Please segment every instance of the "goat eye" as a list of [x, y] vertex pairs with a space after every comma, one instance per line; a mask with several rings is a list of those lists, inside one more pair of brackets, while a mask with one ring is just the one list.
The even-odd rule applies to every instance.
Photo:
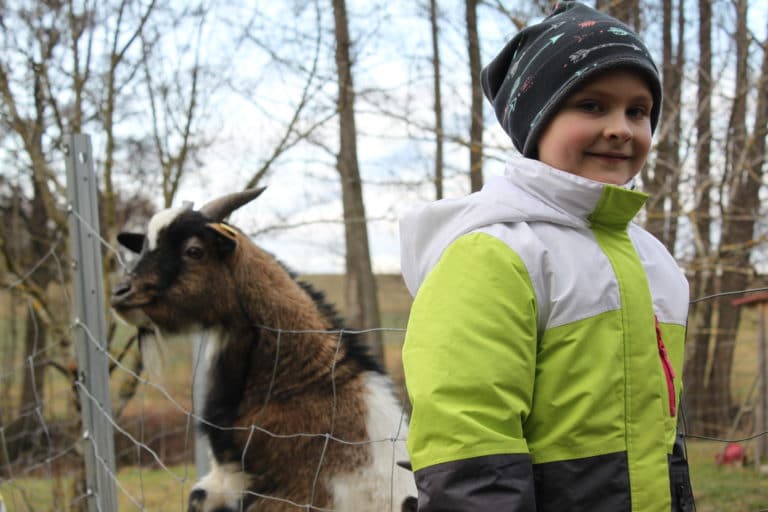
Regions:
[[185, 251], [185, 255], [191, 259], [199, 260], [203, 257], [204, 253], [203, 249], [199, 247], [195, 246], [190, 246]]

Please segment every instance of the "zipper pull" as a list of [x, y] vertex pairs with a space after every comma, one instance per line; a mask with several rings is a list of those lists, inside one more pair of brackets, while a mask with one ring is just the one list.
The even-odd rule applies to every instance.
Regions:
[[657, 344], [660, 357], [666, 380], [668, 393], [670, 416], [674, 417], [676, 410], [676, 395], [673, 380], [675, 376], [674, 370], [668, 356], [666, 348], [664, 344], [658, 319], [654, 314], [655, 327], [657, 340]]

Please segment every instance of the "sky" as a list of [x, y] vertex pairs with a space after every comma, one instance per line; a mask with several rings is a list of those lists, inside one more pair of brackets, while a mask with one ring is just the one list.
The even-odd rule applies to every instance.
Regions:
[[[360, 91], [381, 90], [386, 92], [357, 98], [358, 154], [364, 181], [364, 193], [373, 266], [376, 273], [399, 273], [398, 218], [410, 207], [433, 198], [433, 188], [424, 178], [431, 172], [433, 144], [405, 123], [377, 114], [376, 109], [393, 107], [426, 124], [432, 123], [431, 77], [428, 81], [429, 27], [426, 18], [419, 11], [403, 11], [404, 7], [387, 7], [373, 26], [357, 22], [355, 16], [366, 16], [365, 7], [351, 7], [352, 34], [356, 41], [355, 87]], [[264, 183], [269, 189], [255, 202], [234, 213], [230, 221], [253, 235], [254, 240], [299, 274], [344, 272], [344, 237], [341, 222], [340, 189], [332, 155], [318, 147], [301, 146], [276, 164], [276, 170]], [[220, 105], [219, 144], [206, 156], [204, 170], [185, 180], [176, 201], [192, 200], [199, 207], [210, 197], [241, 188], [253, 169], [257, 168], [281, 134], [279, 120], [288, 117], [303, 83], [279, 71], [270, 76], [269, 65], [260, 71], [258, 86], [251, 97], [232, 95]], [[446, 77], [443, 92], [447, 130], [466, 137], [469, 88], [465, 59], [461, 3], [447, 9], [441, 49]], [[485, 178], [503, 173], [504, 158], [512, 145], [496, 124], [490, 106], [485, 103], [485, 142], [497, 149], [489, 150], [484, 166]], [[445, 148], [448, 172], [455, 176], [446, 183], [446, 197], [455, 197], [468, 193], [468, 153], [463, 149], [449, 143]], [[508, 20], [487, 16], [481, 18], [483, 62], [487, 62], [515, 31]], [[754, 34], [764, 38], [768, 1], [749, 2]], [[326, 145], [336, 147], [336, 134], [331, 125], [320, 134]], [[335, 95], [335, 84], [330, 84], [317, 97], [326, 102]], [[690, 27], [688, 48], [695, 48], [695, 27]], [[265, 64], [255, 56], [255, 68]], [[327, 24], [330, 13], [320, 13]], [[727, 24], [727, 15], [717, 18]]]
[[[416, 12], [401, 12], [388, 8], [375, 28], [376, 35], [356, 47], [358, 62], [355, 69], [355, 87], [361, 90], [374, 89], [382, 91], [375, 100], [357, 99], [358, 150], [359, 162], [365, 182], [364, 193], [374, 272], [399, 273], [398, 217], [409, 207], [432, 197], [432, 185], [422, 183], [432, 166], [432, 142], [412, 140], [412, 133], [404, 123], [376, 114], [375, 108], [399, 108], [411, 101], [426, 125], [431, 123], [431, 81], [424, 79], [430, 42], [428, 21]], [[275, 172], [262, 183], [269, 188], [260, 198], [233, 215], [231, 221], [253, 235], [255, 241], [274, 254], [297, 273], [342, 273], [344, 269], [344, 238], [341, 221], [340, 191], [334, 157], [320, 148], [303, 146], [278, 163]], [[216, 148], [206, 155], [204, 171], [190, 176], [179, 191], [175, 202], [190, 200], [199, 206], [212, 196], [240, 188], [282, 134], [280, 123], [269, 118], [287, 119], [304, 83], [284, 75], [282, 84], [263, 79], [254, 94], [261, 101], [255, 106], [253, 97], [230, 96], [222, 105], [219, 138]], [[466, 99], [452, 105], [452, 92], [446, 84], [446, 124], [462, 125]], [[446, 146], [447, 158], [454, 172], [467, 167], [468, 157], [463, 150]], [[468, 192], [468, 177], [459, 176], [447, 184], [446, 195], [459, 195]], [[448, 60], [465, 51], [461, 41], [454, 34], [444, 45], [444, 58]], [[329, 146], [336, 146], [336, 130], [330, 125], [321, 135]], [[335, 101], [336, 87], [334, 82], [321, 95], [322, 101]], [[352, 22], [353, 37], [365, 38], [360, 32], [367, 26]], [[296, 227], [280, 230], [272, 228], [286, 224]], [[365, 14], [359, 9], [350, 12], [350, 16]], [[451, 83], [469, 80], [456, 77]]]

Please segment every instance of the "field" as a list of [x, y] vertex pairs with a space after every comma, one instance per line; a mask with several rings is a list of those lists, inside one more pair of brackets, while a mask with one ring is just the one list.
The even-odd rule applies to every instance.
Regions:
[[692, 484], [696, 498], [697, 512], [763, 512], [768, 511], [768, 473], [758, 474], [753, 467], [745, 467], [731, 466], [726, 467], [718, 466], [714, 463], [716, 455], [722, 450], [722, 446], [718, 443], [694, 440], [687, 443], [691, 473]]
[[[194, 431], [188, 413], [192, 404], [191, 382], [192, 346], [175, 339], [165, 349], [165, 366], [161, 374], [142, 372], [145, 379], [126, 408], [119, 423], [124, 432], [116, 435], [116, 450], [120, 468], [116, 479], [119, 510], [184, 511], [186, 495], [196, 479], [193, 457]], [[721, 467], [714, 463], [716, 455], [724, 448], [720, 442], [690, 440], [688, 447], [698, 512], [749, 512], [768, 511], [768, 473], [759, 474], [754, 467]], [[2, 470], [3, 456], [0, 452], [0, 492], [4, 497], [9, 512], [65, 510], [59, 504], [76, 502], [82, 498], [73, 487], [74, 479], [67, 471], [67, 463], [46, 460], [31, 469], [16, 470], [10, 479]], [[400, 351], [411, 300], [399, 276], [378, 276], [380, 307], [384, 332], [386, 364], [401, 394], [403, 389]], [[50, 372], [42, 393], [46, 398], [47, 421], [58, 424], [77, 418], [69, 389], [71, 383], [59, 372]], [[752, 380], [755, 370], [754, 317], [746, 316], [737, 343], [737, 362], [734, 368], [735, 395], [740, 399]], [[0, 374], [0, 407], [6, 407], [17, 399], [18, 392], [14, 390], [26, 368], [20, 361], [16, 366], [3, 368]], [[340, 276], [316, 275], [304, 278], [326, 293], [328, 300], [345, 310]], [[3, 353], [6, 338], [12, 327], [3, 307], [0, 311], [0, 361], [8, 361], [8, 353]], [[122, 386], [134, 378], [128, 366], [114, 373], [113, 396], [118, 397]], [[67, 346], [53, 346], [51, 356], [68, 351]], [[49, 434], [55, 437], [57, 429], [51, 428]], [[752, 450], [752, 444], [745, 442], [745, 449]], [[124, 338], [129, 334], [126, 330], [117, 337]], [[7, 410], [1, 415], [7, 422]]]

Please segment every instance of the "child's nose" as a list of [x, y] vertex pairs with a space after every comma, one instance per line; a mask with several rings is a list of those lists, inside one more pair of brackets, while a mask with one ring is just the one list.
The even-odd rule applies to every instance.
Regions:
[[623, 112], [616, 112], [607, 117], [604, 133], [606, 137], [610, 139], [627, 140], [631, 139], [633, 134], [629, 121], [626, 117]]

